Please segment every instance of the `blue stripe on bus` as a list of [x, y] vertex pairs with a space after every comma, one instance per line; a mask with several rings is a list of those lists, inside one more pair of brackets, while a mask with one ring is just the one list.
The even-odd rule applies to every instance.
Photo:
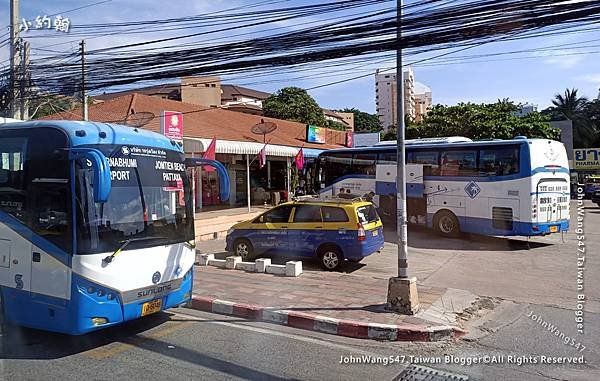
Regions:
[[[545, 234], [550, 234], [550, 227], [557, 227], [557, 232], [569, 231], [569, 220], [561, 220], [556, 222], [544, 223], [513, 221], [513, 230], [504, 230], [493, 227], [493, 220], [488, 218], [457, 216], [460, 226], [460, 232], [484, 235], [507, 236], [533, 236]], [[427, 226], [432, 229], [434, 213], [428, 213], [427, 220]]]
[[[375, 194], [380, 195], [396, 195], [397, 191], [396, 182], [391, 182], [377, 181], [375, 188]], [[407, 183], [406, 191], [407, 193], [407, 197], [415, 198], [419, 198], [424, 197], [425, 189], [425, 185], [418, 183]]]
[[25, 239], [33, 244], [65, 265], [70, 266], [70, 255], [50, 241], [47, 240], [33, 231], [29, 227], [25, 225], [15, 217], [1, 210], [0, 211], [0, 223], [3, 223]]
[[542, 167], [538, 167], [534, 169], [531, 172], [532, 175], [539, 173], [543, 173], [548, 172], [552, 173], [556, 172], [561, 173], [565, 173], [569, 174], [570, 172], [569, 168], [562, 167], [554, 168]]

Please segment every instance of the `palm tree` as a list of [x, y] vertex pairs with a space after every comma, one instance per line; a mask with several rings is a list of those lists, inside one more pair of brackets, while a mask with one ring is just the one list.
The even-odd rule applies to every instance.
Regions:
[[574, 88], [572, 89], [566, 89], [564, 95], [556, 94], [554, 99], [552, 101], [555, 110], [561, 113], [569, 119], [573, 120], [581, 116], [585, 109], [586, 104], [588, 103], [588, 99], [585, 97], [577, 97], [578, 90]]
[[573, 142], [575, 148], [591, 147], [598, 138], [597, 134], [590, 119], [586, 114], [587, 109], [589, 102], [586, 97], [578, 97], [578, 89], [572, 89], [566, 89], [564, 95], [556, 94], [552, 102], [554, 106], [550, 109], [554, 115], [563, 116], [573, 121]]

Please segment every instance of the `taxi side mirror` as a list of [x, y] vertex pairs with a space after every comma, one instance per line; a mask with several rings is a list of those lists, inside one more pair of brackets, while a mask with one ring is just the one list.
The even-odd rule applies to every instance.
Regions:
[[265, 219], [264, 215], [262, 215], [259, 217], [259, 221], [262, 223], [266, 222], [265, 221]]

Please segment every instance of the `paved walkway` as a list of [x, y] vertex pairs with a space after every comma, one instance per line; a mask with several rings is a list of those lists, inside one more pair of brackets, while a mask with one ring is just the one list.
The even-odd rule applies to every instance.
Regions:
[[[211, 297], [237, 303], [243, 303], [320, 315], [339, 319], [356, 320], [370, 323], [393, 324], [411, 324], [428, 326], [434, 323], [414, 316], [401, 315], [385, 310], [387, 287], [387, 280], [340, 273], [311, 271], [305, 272], [299, 277], [285, 277], [268, 274], [249, 273], [238, 270], [227, 270], [209, 266], [205, 267], [196, 266], [194, 293], [199, 296]], [[418, 292], [422, 311], [426, 310], [448, 290], [442, 288], [419, 286]]]

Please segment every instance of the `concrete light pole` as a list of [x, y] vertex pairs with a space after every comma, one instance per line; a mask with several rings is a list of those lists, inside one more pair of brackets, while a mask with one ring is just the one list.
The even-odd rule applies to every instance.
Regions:
[[397, 94], [397, 175], [396, 179], [397, 193], [397, 225], [398, 247], [398, 276], [389, 279], [387, 300], [389, 308], [400, 313], [412, 315], [418, 311], [419, 302], [415, 277], [409, 277], [408, 268], [407, 222], [406, 195], [405, 152], [404, 98], [404, 88], [402, 60], [401, 38], [402, 0], [397, 0], [397, 72], [396, 76]]

